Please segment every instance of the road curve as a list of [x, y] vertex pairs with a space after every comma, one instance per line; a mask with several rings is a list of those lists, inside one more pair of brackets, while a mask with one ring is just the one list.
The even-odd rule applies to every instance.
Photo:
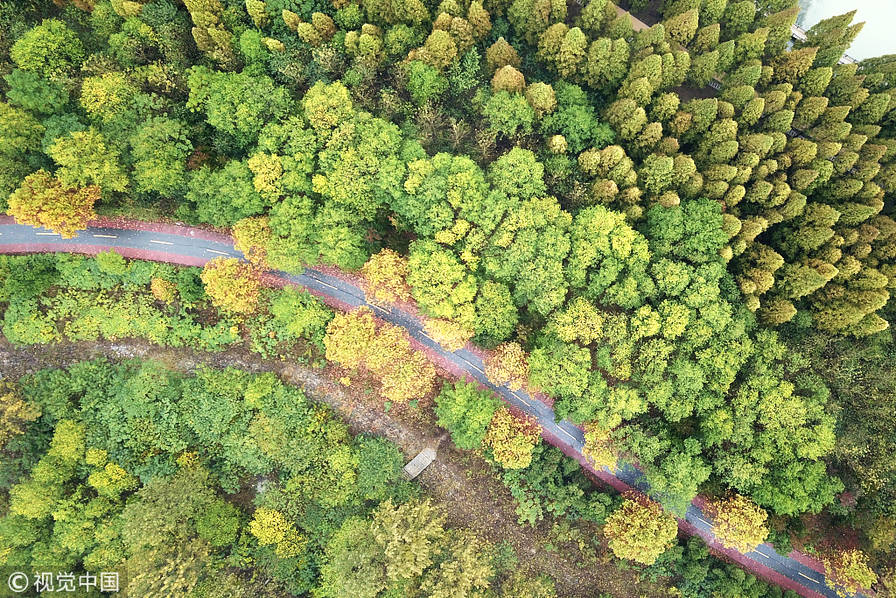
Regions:
[[[534, 418], [541, 427], [544, 439], [579, 462], [587, 472], [621, 491], [632, 489], [648, 491], [643, 474], [631, 465], [624, 465], [615, 471], [605, 468], [595, 468], [582, 454], [584, 435], [581, 429], [567, 420], [557, 421], [553, 408], [524, 391], [495, 386], [486, 377], [482, 358], [466, 348], [452, 352], [444, 349], [427, 335], [419, 318], [401, 309], [368, 303], [361, 288], [349, 281], [309, 267], [299, 276], [278, 271], [269, 273], [273, 282], [304, 287], [327, 303], [340, 309], [367, 306], [381, 319], [406, 329], [415, 344], [425, 348], [444, 369], [463, 374], [495, 392], [507, 403]], [[0, 253], [64, 252], [93, 254], [111, 249], [128, 258], [155, 260], [182, 265], [200, 266], [215, 257], [244, 257], [234, 246], [229, 236], [189, 227], [137, 221], [99, 221], [72, 239], [64, 239], [50, 231], [17, 224], [10, 217], [0, 216]], [[679, 528], [687, 534], [701, 536], [715, 553], [722, 555], [758, 576], [808, 598], [837, 598], [836, 592], [826, 586], [822, 565], [810, 557], [794, 551], [787, 556], [777, 553], [771, 545], [765, 544], [746, 554], [722, 547], [713, 536], [711, 518], [702, 511], [703, 500], [699, 496], [688, 507], [684, 517], [678, 518]]]

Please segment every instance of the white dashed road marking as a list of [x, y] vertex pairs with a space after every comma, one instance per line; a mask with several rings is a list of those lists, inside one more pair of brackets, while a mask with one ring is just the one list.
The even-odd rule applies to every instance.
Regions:
[[531, 407], [531, 404], [525, 399], [515, 394], [513, 394], [514, 397], [523, 403], [528, 407]]
[[798, 572], [799, 575], [813, 582], [818, 583], [817, 580], [807, 576], [801, 572]]
[[60, 233], [50, 232], [37, 232], [34, 234], [38, 235], [47, 236], [55, 236], [59, 234]]
[[94, 234], [91, 236], [98, 238], [117, 238], [117, 235], [98, 234]]
[[171, 242], [163, 241], [151, 239], [149, 242], [152, 243], [168, 245], [172, 245], [175, 243]]
[[478, 372], [484, 375], [486, 373], [485, 372], [473, 364], [465, 361], [469, 366]]
[[[306, 274], [310, 279], [315, 281], [320, 284], [334, 290], [340, 291], [342, 290], [337, 287], [329, 284], [320, 279]], [[353, 297], [360, 298], [350, 293], [346, 293]], [[209, 249], [207, 251], [215, 251]], [[377, 307], [372, 305], [371, 305], [371, 307]], [[215, 253], [221, 253], [220, 251]]]
[[320, 284], [334, 290], [339, 290], [338, 288], [325, 282], [318, 280], [319, 284]]

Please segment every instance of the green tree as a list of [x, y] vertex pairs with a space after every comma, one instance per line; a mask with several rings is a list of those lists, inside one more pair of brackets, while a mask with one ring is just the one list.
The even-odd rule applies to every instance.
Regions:
[[446, 542], [448, 546], [440, 556], [444, 559], [439, 566], [430, 568], [425, 574], [420, 586], [422, 591], [435, 598], [462, 598], [487, 589], [491, 578], [495, 577], [495, 572], [489, 562], [484, 557], [488, 545], [473, 534], [464, 530], [459, 530], [449, 534]]
[[179, 470], [170, 477], [158, 476], [150, 480], [137, 492], [122, 513], [122, 539], [129, 555], [126, 562], [129, 570], [127, 590], [143, 593], [189, 592], [198, 582], [209, 552], [208, 544], [194, 537], [194, 526], [188, 523], [199, 518], [205, 509], [214, 500], [214, 493], [210, 486], [208, 472], [198, 468]]
[[407, 87], [411, 96], [418, 105], [423, 105], [429, 101], [437, 99], [449, 89], [449, 80], [434, 67], [422, 61], [416, 60], [410, 62], [407, 67]]
[[[557, 595], [553, 580], [545, 576], [535, 577], [519, 572], [517, 572], [501, 584], [500, 598], [511, 598], [525, 596], [532, 598], [556, 598]], [[592, 0], [591, 4], [596, 3]]]
[[487, 280], [481, 284], [474, 303], [475, 311], [475, 322], [474, 329], [476, 333], [478, 342], [487, 346], [493, 345], [509, 337], [513, 332], [518, 322], [518, 310], [513, 301], [510, 289], [503, 283]]
[[557, 109], [543, 117], [541, 126], [542, 132], [546, 134], [553, 133], [563, 135], [568, 144], [569, 151], [578, 154], [587, 147], [602, 148], [613, 142], [615, 135], [612, 129], [605, 123], [601, 122], [583, 90], [577, 86], [558, 81], [556, 87]]
[[357, 517], [350, 517], [344, 521], [342, 525], [328, 541], [325, 551], [326, 557], [321, 567], [319, 592], [327, 598], [375, 598], [380, 592], [388, 587], [390, 582], [386, 574], [385, 559], [381, 546], [374, 537], [371, 522]]
[[218, 131], [226, 135], [239, 148], [244, 148], [255, 142], [266, 123], [278, 120], [287, 115], [292, 107], [292, 102], [286, 89], [277, 85], [267, 76], [254, 76], [246, 72], [238, 73], [215, 72], [201, 66], [190, 68], [187, 79], [190, 93], [186, 106], [191, 110], [204, 112], [206, 122]]
[[104, 136], [92, 127], [86, 131], [75, 131], [64, 137], [58, 138], [48, 151], [50, 155], [59, 166], [55, 174], [59, 181], [70, 187], [82, 187], [93, 186], [98, 187], [107, 198], [111, 192], [122, 192], [126, 190], [129, 181], [118, 152], [108, 144]]
[[817, 47], [808, 47], [783, 53], [774, 59], [771, 65], [774, 70], [774, 81], [795, 84], [813, 65], [818, 50]]
[[475, 320], [475, 311], [473, 303], [478, 287], [476, 279], [452, 252], [441, 248], [433, 241], [416, 241], [411, 247], [408, 263], [408, 271], [407, 282], [410, 286], [413, 297], [417, 300], [426, 313], [434, 317], [447, 319], [472, 327]]
[[418, 25], [429, 18], [428, 12], [423, 3], [418, 0], [413, 0], [409, 2], [404, 2], [400, 0], [363, 0], [361, 4], [367, 13], [375, 22], [388, 24], [405, 23], [412, 25]]
[[724, 11], [722, 22], [724, 36], [728, 39], [734, 38], [748, 31], [753, 22], [756, 10], [755, 4], [749, 0], [734, 2], [729, 2]]
[[444, 540], [445, 531], [443, 525], [445, 518], [430, 501], [413, 501], [397, 506], [387, 499], [374, 512], [371, 532], [374, 539], [381, 549], [385, 561], [386, 575], [392, 582], [416, 577], [432, 564], [438, 549]]
[[381, 501], [391, 497], [396, 498], [413, 491], [411, 484], [404, 484], [403, 468], [406, 460], [398, 447], [382, 437], [372, 436], [361, 436], [356, 438], [358, 457], [357, 480], [358, 490], [363, 497], [369, 500]]
[[215, 226], [229, 226], [244, 218], [262, 213], [265, 203], [253, 185], [251, 171], [244, 161], [230, 160], [221, 168], [213, 170], [205, 166], [193, 172], [189, 179], [185, 198], [192, 206], [196, 216], [200, 221], [207, 222]]
[[691, 41], [696, 33], [698, 28], [699, 15], [698, 10], [695, 8], [688, 11], [684, 12], [664, 21], [664, 25], [666, 33], [669, 39], [683, 46], [687, 46]]
[[15, 69], [4, 78], [9, 88], [6, 95], [10, 103], [33, 112], [48, 114], [61, 112], [69, 100], [69, 93], [63, 84], [58, 81], [51, 81], [37, 73], [19, 69]]
[[236, 541], [240, 528], [240, 510], [232, 504], [220, 498], [214, 498], [196, 519], [196, 528], [199, 536], [213, 546], [220, 547], [231, 545]]
[[349, 93], [343, 84], [339, 82], [328, 84], [318, 82], [308, 90], [302, 101], [303, 110], [310, 123], [315, 130], [325, 131], [331, 129], [349, 117], [352, 113], [352, 101]]
[[[346, 122], [335, 130], [323, 149], [318, 155], [318, 174], [313, 179], [313, 190], [325, 199], [324, 212], [336, 223], [354, 228], [354, 232], [362, 235], [367, 232], [365, 227], [359, 225], [366, 220], [373, 220], [381, 207], [392, 201], [399, 195], [405, 175], [405, 162], [422, 156], [423, 150], [419, 145], [411, 144], [405, 145], [397, 127], [393, 124], [365, 113], [358, 113], [352, 121]], [[352, 269], [358, 269], [366, 259], [366, 255]]]
[[30, 29], [15, 42], [10, 50], [10, 56], [17, 66], [23, 70], [32, 72], [51, 80], [61, 78], [80, 66], [85, 57], [85, 47], [74, 32], [58, 19], [46, 19], [40, 24]]
[[491, 392], [478, 389], [476, 384], [462, 381], [454, 384], [445, 383], [436, 399], [435, 411], [439, 425], [450, 431], [453, 442], [460, 448], [470, 450], [481, 446], [490, 422], [501, 403]]
[[5, 103], [0, 103], [0, 199], [0, 206], [6, 206], [5, 197], [17, 187], [24, 177], [33, 171], [41, 146], [41, 136], [46, 131], [39, 121], [25, 111], [11, 106]]
[[146, 121], [130, 138], [131, 155], [133, 162], [133, 177], [136, 189], [145, 192], [154, 192], [164, 197], [174, 197], [186, 188], [186, 160], [194, 148], [185, 125], [180, 121], [164, 117], [155, 117]]
[[326, 326], [333, 317], [333, 313], [316, 298], [304, 291], [286, 288], [272, 300], [270, 310], [273, 317], [272, 323], [278, 331], [290, 338], [302, 338], [322, 342]]
[[833, 67], [840, 59], [863, 28], [864, 22], [849, 26], [857, 12], [853, 10], [843, 14], [824, 19], [813, 25], [806, 33], [806, 42], [801, 42], [795, 47], [818, 47], [818, 52], [815, 61], [815, 66], [824, 67]]
[[566, 277], [571, 287], [580, 291], [586, 297], [597, 302], [631, 308], [639, 306], [647, 295], [652, 293], [653, 283], [645, 273], [650, 257], [647, 240], [626, 224], [624, 216], [600, 206], [592, 206], [577, 213], [570, 230], [572, 246], [565, 270]]
[[487, 119], [490, 130], [508, 137], [512, 137], [531, 133], [535, 119], [535, 112], [522, 94], [500, 90], [490, 96], [482, 108], [483, 116]]

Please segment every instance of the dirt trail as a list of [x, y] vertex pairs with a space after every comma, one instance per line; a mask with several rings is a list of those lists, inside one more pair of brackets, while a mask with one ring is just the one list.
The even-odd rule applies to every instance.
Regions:
[[0, 375], [14, 379], [47, 367], [63, 367], [82, 360], [104, 357], [114, 360], [133, 358], [153, 358], [181, 371], [190, 371], [203, 364], [221, 368], [230, 366], [252, 372], [271, 371], [290, 383], [304, 388], [309, 397], [328, 406], [341, 415], [354, 433], [366, 432], [384, 436], [397, 445], [409, 459], [426, 446], [439, 445], [438, 458], [417, 479], [429, 495], [445, 509], [450, 524], [471, 529], [495, 544], [506, 540], [514, 547], [521, 565], [533, 573], [549, 575], [556, 579], [559, 596], [594, 598], [605, 592], [618, 598], [665, 596], [667, 591], [658, 585], [639, 582], [634, 572], [620, 570], [606, 559], [582, 559], [575, 547], [565, 545], [552, 550], [545, 548], [558, 543], [551, 535], [552, 522], [544, 521], [535, 528], [518, 524], [513, 499], [505, 487], [491, 474], [488, 464], [474, 454], [457, 450], [450, 442], [438, 442], [445, 432], [426, 418], [420, 411], [385, 412], [378, 400], [361, 401], [362, 393], [353, 391], [334, 381], [326, 371], [279, 361], [265, 360], [240, 349], [233, 349], [220, 353], [203, 353], [185, 349], [163, 348], [139, 341], [65, 343], [49, 346], [15, 347], [0, 338]]

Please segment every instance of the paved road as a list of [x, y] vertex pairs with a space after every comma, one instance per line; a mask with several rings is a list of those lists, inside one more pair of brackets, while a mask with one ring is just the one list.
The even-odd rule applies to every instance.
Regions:
[[[466, 349], [450, 352], [445, 350], [425, 333], [422, 322], [416, 317], [395, 307], [387, 308], [367, 303], [362, 289], [340, 278], [309, 268], [299, 275], [277, 272], [272, 273], [289, 282], [350, 306], [368, 306], [382, 319], [406, 329], [413, 338], [430, 349], [439, 357], [467, 373], [478, 382], [491, 389], [510, 404], [534, 417], [542, 428], [548, 441], [581, 462], [585, 468], [598, 475], [643, 491], [649, 491], [642, 472], [626, 464], [614, 472], [607, 468], [596, 470], [587, 463], [582, 455], [584, 436], [582, 430], [567, 420], [557, 421], [553, 409], [524, 391], [495, 386], [485, 376], [483, 359]], [[64, 239], [49, 231], [11, 223], [4, 217], [0, 222], [0, 253], [44, 251], [96, 251], [100, 249], [117, 249], [129, 257], [141, 257], [176, 263], [199, 264], [219, 256], [243, 257], [227, 239], [185, 227], [162, 227], [168, 232], [158, 232], [107, 227], [91, 227], [73, 239]], [[810, 598], [821, 596], [836, 598], [837, 594], [824, 584], [824, 574], [798, 560], [801, 556], [791, 553], [792, 558], [778, 554], [768, 543], [747, 554], [723, 549], [713, 541], [711, 520], [694, 502], [688, 508], [680, 525], [687, 533], [700, 535], [715, 549], [758, 575]]]

